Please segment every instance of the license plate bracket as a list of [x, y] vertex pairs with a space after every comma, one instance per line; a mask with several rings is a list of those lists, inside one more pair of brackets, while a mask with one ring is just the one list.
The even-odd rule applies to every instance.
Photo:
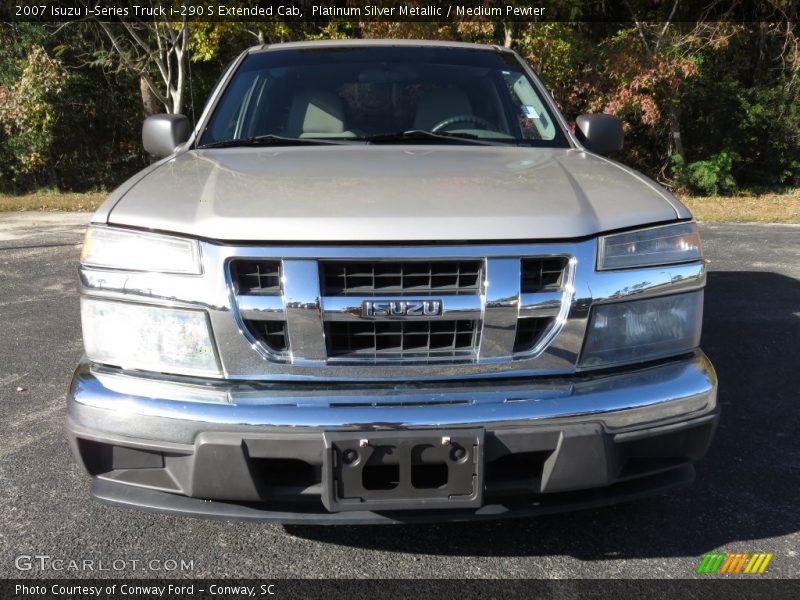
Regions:
[[461, 508], [476, 508], [482, 506], [483, 490], [483, 461], [484, 429], [450, 429], [446, 430], [414, 430], [367, 432], [324, 432], [325, 451], [323, 459], [323, 486], [322, 501], [327, 510], [334, 512], [360, 510], [383, 511], [412, 509]]

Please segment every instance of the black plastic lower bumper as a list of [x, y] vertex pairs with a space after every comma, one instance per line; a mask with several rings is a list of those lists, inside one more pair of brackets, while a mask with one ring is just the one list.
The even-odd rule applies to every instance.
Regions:
[[[68, 423], [74, 453], [94, 478], [92, 492], [97, 499], [112, 504], [175, 514], [226, 519], [278, 521], [288, 523], [393, 523], [501, 518], [551, 513], [604, 505], [662, 492], [690, 483], [694, 473], [692, 463], [704, 456], [712, 439], [719, 416], [718, 409], [701, 417], [664, 426], [612, 434], [597, 424], [540, 425], [521, 428], [480, 431], [480, 464], [463, 474], [480, 473], [474, 480], [481, 487], [469, 490], [469, 479], [460, 481], [471, 501], [449, 504], [440, 492], [459, 482], [449, 481], [458, 470], [446, 468], [439, 483], [433, 466], [447, 459], [444, 453], [398, 458], [396, 452], [364, 454], [364, 460], [374, 467], [368, 475], [366, 470], [354, 470], [358, 479], [343, 496], [351, 505], [345, 506], [341, 498], [332, 505], [333, 486], [342, 489], [344, 479], [326, 465], [328, 453], [337, 447], [320, 434], [213, 432], [199, 435], [194, 445], [164, 446], [140, 440], [105, 438], [93, 441], [91, 433]], [[384, 493], [382, 484], [387, 472], [414, 471], [433, 479], [430, 504], [418, 501], [407, 492], [418, 493], [400, 477], [399, 494]], [[420, 447], [440, 436], [454, 435], [452, 431], [405, 431], [363, 441], [385, 448], [405, 439]], [[354, 450], [360, 437], [370, 438], [370, 433], [336, 434], [346, 442], [341, 448]], [[350, 501], [361, 496], [368, 511]]]
[[92, 497], [110, 505], [179, 516], [211, 519], [310, 525], [400, 524], [484, 520], [530, 517], [600, 507], [668, 492], [688, 485], [694, 480], [695, 472], [693, 465], [686, 464], [678, 468], [647, 477], [618, 483], [604, 488], [544, 495], [537, 498], [486, 504], [476, 509], [390, 511], [384, 512], [353, 511], [332, 513], [310, 507], [304, 512], [296, 506], [277, 506], [266, 508], [260, 504], [210, 501], [157, 491], [96, 479], [92, 482]]

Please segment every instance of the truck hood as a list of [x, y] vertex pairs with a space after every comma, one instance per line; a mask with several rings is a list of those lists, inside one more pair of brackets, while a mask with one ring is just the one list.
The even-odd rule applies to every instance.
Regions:
[[404, 146], [338, 145], [199, 150], [182, 153], [149, 172], [124, 193], [108, 215], [108, 223], [174, 232], [223, 241], [352, 242], [570, 239], [628, 227], [672, 220], [683, 215], [684, 207], [651, 181], [618, 164], [580, 150], [482, 146]]

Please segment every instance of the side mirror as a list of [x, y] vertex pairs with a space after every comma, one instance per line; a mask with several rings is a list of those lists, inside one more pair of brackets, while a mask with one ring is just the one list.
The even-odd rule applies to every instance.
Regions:
[[142, 134], [143, 147], [148, 154], [158, 158], [168, 156], [174, 153], [176, 148], [188, 140], [191, 134], [191, 126], [188, 118], [184, 115], [168, 114], [157, 114], [147, 118], [143, 123]]
[[576, 117], [576, 133], [578, 138], [587, 149], [598, 154], [605, 155], [621, 150], [623, 146], [624, 136], [622, 125], [619, 119], [613, 116], [604, 114], [586, 114]]

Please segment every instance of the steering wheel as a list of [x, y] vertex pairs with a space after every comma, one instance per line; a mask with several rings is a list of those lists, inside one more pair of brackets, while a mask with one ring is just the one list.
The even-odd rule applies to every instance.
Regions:
[[444, 119], [431, 128], [431, 132], [436, 133], [441, 131], [446, 128], [458, 123], [470, 124], [477, 125], [481, 128], [492, 131], [495, 129], [493, 124], [487, 120], [479, 116], [473, 115], [457, 115]]

